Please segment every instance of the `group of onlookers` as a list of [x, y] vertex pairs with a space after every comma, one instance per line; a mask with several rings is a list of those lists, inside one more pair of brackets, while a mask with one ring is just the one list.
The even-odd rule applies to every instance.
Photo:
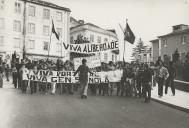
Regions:
[[[92, 94], [97, 95], [97, 94], [105, 96], [106, 95], [110, 96], [114, 95], [116, 89], [116, 96], [140, 97], [144, 97], [146, 102], [150, 102], [151, 96], [151, 91], [152, 87], [158, 85], [158, 94], [160, 97], [163, 96], [163, 87], [165, 84], [165, 94], [167, 94], [167, 90], [170, 85], [173, 95], [175, 95], [174, 79], [176, 75], [176, 71], [174, 67], [172, 61], [168, 66], [164, 66], [162, 61], [160, 57], [159, 57], [156, 63], [149, 64], [141, 63], [141, 64], [120, 62], [116, 63], [110, 62], [108, 64], [104, 63], [92, 70], [87, 67], [85, 58], [82, 65], [78, 69], [74, 69], [74, 64], [72, 61], [68, 61], [64, 62], [58, 58], [56, 62], [48, 59], [44, 60], [32, 61], [28, 59], [23, 60], [19, 63], [15, 61], [13, 61], [10, 68], [7, 63], [2, 63], [0, 67], [0, 87], [4, 86], [3, 85], [3, 74], [5, 74], [6, 80], [9, 81], [9, 76], [12, 72], [13, 83], [15, 88], [21, 89], [22, 93], [26, 93], [29, 84], [32, 95], [38, 91], [46, 94], [49, 90], [53, 94], [57, 93], [55, 92], [74, 94], [72, 93], [77, 92], [81, 85], [83, 94], [82, 97], [85, 98], [87, 97], [88, 83], [88, 72], [93, 73], [103, 71], [113, 71], [119, 69], [123, 70], [123, 75], [120, 82], [115, 82], [104, 83], [94, 84], [89, 84], [89, 88]], [[35, 70], [49, 70], [64, 71], [62, 70], [69, 71], [76, 71], [75, 74], [79, 73], [80, 86], [77, 84], [51, 83], [32, 81], [23, 80], [22, 75], [25, 72], [30, 69]]]

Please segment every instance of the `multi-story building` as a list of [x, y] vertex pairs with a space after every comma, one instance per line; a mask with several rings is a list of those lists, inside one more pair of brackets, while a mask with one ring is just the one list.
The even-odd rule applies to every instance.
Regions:
[[[99, 27], [93, 24], [89, 23], [84, 23], [83, 19], [78, 21], [73, 18], [72, 19], [71, 24], [73, 24], [71, 28], [70, 29], [70, 41], [71, 43], [75, 43], [75, 40], [77, 40], [79, 36], [83, 36], [85, 40], [87, 40], [91, 43], [104, 43], [114, 41], [118, 41], [118, 38], [116, 33], [115, 30], [106, 30]], [[115, 50], [111, 51], [108, 51], [96, 53], [100, 56], [102, 62], [109, 63], [107, 62], [112, 61], [114, 62], [118, 61], [119, 54], [119, 50]]]
[[[0, 0], [0, 54], [1, 58], [9, 58], [14, 51], [16, 51], [18, 57], [22, 58], [23, 51], [26, 50], [26, 56], [32, 59], [37, 59], [46, 58], [49, 53], [49, 58], [54, 58], [61, 57], [66, 60], [69, 59], [69, 53], [62, 50], [62, 42], [69, 43], [70, 36], [69, 35], [70, 31], [69, 26], [70, 28], [70, 9], [63, 7], [47, 2], [40, 0]], [[51, 36], [52, 28], [52, 20], [53, 20], [56, 32], [59, 34], [60, 40], [59, 42], [54, 35]]]
[[158, 39], [157, 39], [150, 41], [152, 44], [152, 55], [153, 61], [156, 61], [158, 57], [159, 56], [160, 56], [164, 59], [165, 57], [169, 57], [172, 61], [173, 57], [173, 55], [177, 49], [180, 55], [180, 59], [181, 61], [185, 61], [185, 57], [189, 51], [189, 30], [188, 25], [181, 24], [179, 25], [173, 26], [173, 31], [170, 33], [165, 35], [159, 36], [158, 35]]

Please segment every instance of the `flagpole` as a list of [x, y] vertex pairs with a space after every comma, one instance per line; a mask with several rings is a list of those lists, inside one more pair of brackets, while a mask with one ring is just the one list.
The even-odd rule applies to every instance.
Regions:
[[[123, 55], [124, 53], [123, 57], [124, 63], [125, 61], [125, 52], [126, 42], [124, 38], [124, 51]], [[126, 19], [126, 23], [125, 32], [127, 29], [127, 23], [128, 19]]]
[[62, 58], [62, 44], [64, 43], [61, 43], [61, 60]]
[[[125, 50], [126, 42], [124, 38], [124, 45], [123, 58], [124, 63], [125, 61], [124, 57], [125, 55]], [[124, 35], [125, 35], [125, 34], [124, 30], [120, 24], [119, 25], [120, 27]], [[126, 19], [126, 27], [127, 27], [127, 23], [128, 19]], [[127, 28], [125, 28], [125, 32], [126, 30]]]
[[52, 31], [51, 30], [50, 40], [48, 48], [48, 58], [46, 59], [49, 59], [50, 48], [51, 42]]

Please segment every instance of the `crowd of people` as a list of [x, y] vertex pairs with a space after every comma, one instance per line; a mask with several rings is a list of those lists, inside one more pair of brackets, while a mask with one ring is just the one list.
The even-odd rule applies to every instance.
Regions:
[[[95, 95], [110, 96], [115, 95], [119, 96], [136, 97], [140, 98], [144, 96], [145, 102], [150, 102], [151, 96], [151, 91], [154, 86], [158, 85], [158, 93], [159, 97], [163, 97], [163, 88], [165, 84], [165, 94], [167, 94], [169, 85], [172, 91], [173, 95], [175, 95], [174, 79], [176, 75], [176, 72], [172, 62], [168, 66], [164, 66], [163, 62], [160, 56], [156, 63], [146, 64], [148, 63], [134, 63], [116, 62], [118, 63], [109, 62], [108, 64], [104, 63], [101, 63], [101, 66], [91, 69], [86, 65], [86, 61], [84, 58], [80, 67], [76, 70], [72, 61], [68, 61], [64, 62], [60, 59], [55, 62], [48, 59], [44, 60], [32, 61], [28, 59], [23, 60], [22, 59], [20, 63], [15, 60], [13, 60], [10, 66], [4, 62], [0, 64], [0, 87], [3, 87], [3, 78], [4, 76], [8, 82], [11, 75], [12, 77], [12, 82], [15, 88], [19, 89], [22, 93], [26, 93], [29, 88], [31, 95], [38, 92], [46, 94], [49, 92], [52, 94], [59, 93], [67, 93], [72, 95], [80, 91], [82, 98], [87, 98], [88, 86], [89, 85], [89, 89], [91, 94]], [[79, 72], [79, 78], [80, 84], [76, 83], [52, 83], [33, 81], [23, 80], [22, 75], [25, 71], [30, 69], [35, 70], [44, 70], [67, 71], [75, 71], [75, 75]], [[123, 70], [123, 75], [121, 81], [115, 82], [103, 83], [95, 84], [88, 84], [88, 72], [94, 74], [92, 73], [103, 71], [113, 71], [119, 69]]]

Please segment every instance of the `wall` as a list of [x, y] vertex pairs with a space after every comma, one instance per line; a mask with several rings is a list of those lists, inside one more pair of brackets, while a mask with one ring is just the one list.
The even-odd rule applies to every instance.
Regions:
[[153, 62], [156, 62], [159, 56], [159, 40], [155, 40], [157, 41], [152, 42], [152, 58]]
[[[62, 36], [58, 42], [56, 38], [53, 33], [51, 40], [51, 44], [50, 55], [56, 56], [60, 56], [63, 55], [64, 59], [65, 60], [69, 59], [69, 52], [67, 52], [63, 51], [63, 53], [59, 52], [57, 52], [57, 43], [61, 44], [62, 46], [62, 42], [69, 43], [70, 41], [69, 33], [70, 19], [70, 13], [66, 11], [62, 10], [59, 10], [42, 6], [30, 3], [27, 3], [26, 6], [26, 52], [32, 54], [38, 54], [47, 55], [49, 51], [44, 51], [43, 49], [44, 41], [50, 42], [50, 35], [48, 36], [44, 36], [43, 33], [43, 25], [51, 26], [50, 27], [50, 32], [51, 34], [52, 26], [52, 20], [51, 20], [53, 17], [55, 28], [62, 28]], [[4, 35], [5, 36], [4, 44], [5, 45], [0, 47], [0, 51], [6, 51], [6, 53], [11, 54], [15, 51], [20, 54], [20, 57], [22, 55], [23, 47], [23, 13], [24, 5], [23, 1], [15, 0], [6, 0], [5, 2], [6, 6], [5, 10], [1, 12], [0, 19], [1, 17], [5, 18], [5, 27], [3, 31], [0, 30], [0, 35]], [[13, 21], [15, 20], [20, 20], [22, 28], [21, 27], [22, 32], [14, 32], [13, 29]], [[20, 2], [21, 4], [21, 10], [22, 10], [20, 14], [15, 14], [14, 9], [15, 1]], [[48, 20], [43, 19], [43, 8], [51, 9], [50, 10], [50, 19]], [[28, 13], [29, 5], [32, 5], [36, 7], [35, 13], [35, 17], [29, 16]], [[34, 23], [35, 25], [35, 34], [32, 34], [28, 33], [28, 23]], [[20, 48], [14, 48], [14, 40], [12, 40], [16, 37], [17, 38], [21, 38], [21, 44]], [[35, 41], [35, 48], [33, 49], [28, 49], [28, 43], [30, 39]], [[56, 13], [57, 11], [62, 12], [62, 20], [61, 22], [56, 20]]]
[[[189, 33], [187, 34], [183, 34], [171, 36], [159, 38], [161, 39], [161, 45], [162, 43], [161, 48], [161, 57], [164, 58], [162, 57], [166, 54], [170, 56], [171, 58], [171, 56], [175, 51], [178, 47], [178, 51], [182, 53], [184, 52], [186, 52], [184, 53], [189, 52]], [[182, 36], [186, 36], [186, 40], [185, 44], [181, 44], [181, 38]], [[167, 41], [167, 47], [164, 47], [163, 42], [164, 39], [168, 40]]]
[[[92, 26], [82, 26], [72, 29], [71, 30], [70, 38], [71, 37], [73, 36], [75, 41], [77, 39], [77, 35], [81, 34], [82, 35], [87, 38], [88, 38], [89, 42], [90, 40], [90, 35], [94, 35], [94, 42], [90, 42], [93, 43], [98, 43], [97, 40], [99, 35], [101, 38], [101, 43], [104, 43], [104, 38], [107, 38], [109, 43], [109, 41], [115, 41], [118, 39], [116, 38], [115, 37], [115, 33], [113, 37], [111, 34], [106, 34], [110, 32], [107, 32], [103, 33], [101, 28], [99, 28], [99, 29]], [[100, 54], [101, 58], [101, 61], [104, 62], [108, 63], [110, 61], [116, 62], [116, 58], [117, 60], [119, 59], [117, 54], [110, 52], [112, 51], [109, 51], [105, 52], [97, 53]], [[104, 58], [104, 54], [107, 54], [107, 58], [108, 57], [106, 61]], [[112, 56], [113, 54], [113, 58], [112, 60]]]

